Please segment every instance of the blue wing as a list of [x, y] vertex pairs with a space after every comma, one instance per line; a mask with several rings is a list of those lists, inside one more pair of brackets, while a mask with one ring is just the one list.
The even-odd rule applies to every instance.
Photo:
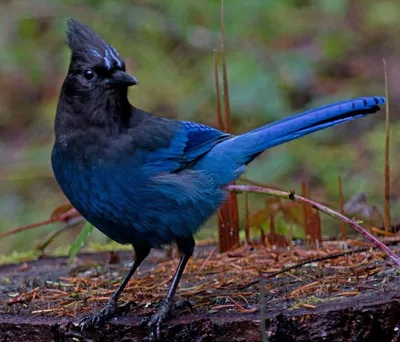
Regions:
[[184, 121], [175, 121], [164, 128], [167, 130], [171, 129], [173, 133], [169, 145], [161, 147], [151, 153], [144, 153], [149, 166], [156, 167], [159, 172], [163, 171], [174, 172], [188, 167], [196, 163], [200, 158], [206, 154], [216, 145], [222, 141], [230, 138], [233, 136], [208, 126], [192, 122]]
[[186, 145], [183, 152], [186, 160], [185, 167], [187, 164], [191, 164], [197, 160], [202, 156], [208, 152], [217, 144], [224, 140], [228, 139], [232, 137], [232, 135], [222, 132], [219, 130], [206, 125], [196, 123], [187, 121], [182, 121], [187, 138]]

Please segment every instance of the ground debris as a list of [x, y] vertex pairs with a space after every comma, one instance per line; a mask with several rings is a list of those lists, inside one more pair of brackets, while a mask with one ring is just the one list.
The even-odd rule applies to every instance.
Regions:
[[[190, 341], [201, 332], [205, 337], [200, 341], [240, 341], [241, 336], [248, 341], [260, 341], [260, 284], [263, 286], [266, 326], [271, 341], [282, 341], [301, 340], [308, 341], [331, 340], [329, 336], [358, 336], [360, 342], [378, 334], [380, 341], [393, 339], [400, 324], [400, 298], [397, 291], [400, 285], [400, 271], [387, 261], [383, 253], [372, 249], [333, 258], [328, 257], [344, 251], [332, 246], [309, 250], [297, 247], [290, 250], [278, 251], [261, 246], [244, 246], [232, 252], [217, 254], [214, 246], [201, 246], [193, 259], [189, 263], [181, 281], [176, 300], [186, 299], [194, 303], [192, 308], [183, 307], [175, 310], [175, 316], [167, 325], [168, 340]], [[123, 317], [118, 317], [89, 337], [80, 335], [71, 322], [84, 315], [102, 307], [116, 288], [129, 267], [130, 253], [119, 253], [123, 265], [105, 264], [110, 259], [107, 253], [81, 255], [79, 265], [68, 267], [64, 258], [43, 259], [29, 263], [22, 268], [17, 265], [0, 266], [0, 341], [18, 341], [22, 337], [15, 331], [14, 339], [2, 338], [13, 331], [12, 326], [43, 327], [39, 331], [50, 329], [58, 336], [56, 341], [112, 340], [128, 336], [134, 341], [145, 335], [146, 328], [139, 322], [157, 310], [158, 305], [166, 295], [170, 281], [178, 264], [178, 258], [166, 258], [162, 252], [154, 252], [129, 283], [121, 297], [120, 304], [129, 304]], [[281, 274], [276, 273], [305, 260], [312, 260], [308, 264]], [[263, 278], [262, 283], [254, 281]]]

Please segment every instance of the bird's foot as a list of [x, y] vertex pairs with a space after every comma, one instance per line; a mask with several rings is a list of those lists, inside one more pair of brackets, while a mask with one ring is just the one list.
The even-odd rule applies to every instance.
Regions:
[[194, 302], [186, 299], [184, 299], [179, 301], [178, 301], [174, 303], [173, 307], [174, 311], [176, 309], [182, 310], [183, 309], [188, 309], [192, 310], [195, 304]]
[[149, 341], [152, 342], [161, 340], [161, 326], [168, 317], [172, 309], [183, 309], [188, 308], [192, 310], [194, 303], [188, 300], [182, 300], [173, 304], [170, 302], [164, 302], [160, 308], [147, 322], [150, 332], [149, 337]]
[[170, 302], [164, 302], [159, 310], [152, 316], [148, 322], [148, 326], [150, 331], [149, 338], [150, 341], [152, 342], [161, 340], [161, 326], [163, 323], [168, 317], [170, 313], [172, 307], [172, 303]]
[[118, 313], [125, 310], [126, 308], [130, 306], [130, 303], [124, 305], [119, 307], [115, 300], [109, 300], [105, 305], [102, 310], [88, 316], [80, 320], [78, 325], [81, 330], [85, 330], [96, 325], [103, 325], [107, 321]]

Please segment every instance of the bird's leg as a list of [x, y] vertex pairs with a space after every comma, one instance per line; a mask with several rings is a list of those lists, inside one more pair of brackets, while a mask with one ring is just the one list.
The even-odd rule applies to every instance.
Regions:
[[128, 273], [121, 283], [118, 288], [113, 294], [105, 305], [102, 310], [82, 319], [79, 323], [80, 329], [85, 329], [96, 324], [102, 324], [113, 316], [117, 313], [119, 308], [117, 305], [117, 301], [130, 279], [144, 259], [147, 257], [150, 251], [150, 248], [139, 248], [134, 246], [135, 251], [136, 255], [134, 262], [130, 268]]
[[150, 336], [150, 341], [160, 340], [161, 336], [161, 326], [163, 322], [168, 316], [171, 310], [173, 304], [173, 300], [178, 284], [183, 273], [186, 265], [191, 256], [192, 256], [195, 244], [193, 237], [192, 237], [177, 241], [177, 245], [179, 250], [181, 254], [181, 258], [176, 272], [174, 276], [166, 298], [158, 312], [153, 315], [149, 320]]

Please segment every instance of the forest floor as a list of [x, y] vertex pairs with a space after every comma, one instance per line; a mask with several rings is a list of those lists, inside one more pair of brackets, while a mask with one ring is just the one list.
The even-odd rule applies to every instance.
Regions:
[[[326, 244], [317, 250], [295, 247], [288, 251], [275, 251], [262, 246], [244, 246], [230, 253], [218, 254], [214, 245], [197, 246], [194, 258], [190, 261], [182, 278], [176, 298], [177, 302], [184, 299], [194, 303], [192, 308], [183, 307], [175, 309], [171, 318], [163, 327], [163, 340], [169, 341], [400, 341], [400, 271], [380, 251], [369, 249], [346, 255], [338, 244]], [[66, 258], [44, 258], [22, 264], [0, 266], [0, 341], [146, 341], [148, 330], [143, 320], [155, 313], [165, 295], [179, 260], [177, 255], [171, 256], [164, 252], [154, 251], [130, 281], [120, 300], [120, 304], [129, 303], [125, 312], [102, 327], [81, 332], [74, 323], [82, 317], [101, 308], [124, 276], [132, 258], [132, 252], [81, 254], [73, 266], [68, 266]], [[306, 260], [311, 262], [289, 271], [277, 275], [281, 270]], [[350, 240], [348, 246], [358, 249], [362, 243]], [[391, 249], [399, 254], [400, 247], [395, 245]]]

